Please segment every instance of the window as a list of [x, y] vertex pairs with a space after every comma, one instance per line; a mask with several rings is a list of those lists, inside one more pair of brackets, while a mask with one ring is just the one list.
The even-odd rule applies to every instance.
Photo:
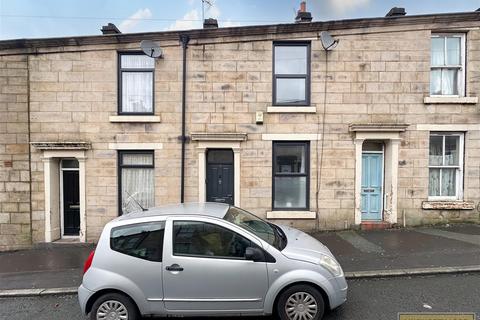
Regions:
[[136, 211], [154, 206], [154, 151], [119, 151], [119, 195], [120, 197], [119, 201], [121, 210], [120, 214]]
[[253, 245], [250, 241], [234, 232], [214, 224], [196, 221], [175, 221], [173, 225], [173, 255], [209, 257], [244, 259], [246, 248]]
[[465, 91], [464, 85], [465, 75], [465, 34], [434, 34], [431, 38], [431, 62], [430, 95], [444, 95], [463, 96]]
[[110, 245], [111, 249], [118, 252], [135, 257], [147, 260], [159, 262], [162, 262], [164, 231], [165, 222], [161, 221], [162, 222], [156, 222], [131, 225], [113, 228], [111, 232]]
[[433, 200], [457, 200], [462, 198], [463, 172], [463, 133], [430, 133], [429, 160], [429, 198]]
[[142, 53], [121, 53], [119, 56], [119, 107], [118, 114], [154, 114], [154, 76], [155, 60]]
[[274, 43], [273, 58], [274, 62], [273, 67], [273, 105], [286, 106], [297, 105], [304, 106], [310, 104], [310, 44], [302, 42], [280, 42]]
[[307, 210], [309, 207], [309, 142], [273, 142], [273, 206], [273, 210]]

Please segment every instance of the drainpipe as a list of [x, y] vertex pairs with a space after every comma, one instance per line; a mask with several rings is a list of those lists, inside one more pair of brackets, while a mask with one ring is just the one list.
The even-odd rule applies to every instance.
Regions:
[[182, 131], [180, 139], [181, 139], [181, 187], [180, 202], [184, 204], [185, 174], [185, 157], [186, 137], [185, 133], [186, 127], [186, 57], [188, 44], [190, 37], [186, 34], [180, 34], [180, 41], [182, 46], [183, 52], [182, 91]]

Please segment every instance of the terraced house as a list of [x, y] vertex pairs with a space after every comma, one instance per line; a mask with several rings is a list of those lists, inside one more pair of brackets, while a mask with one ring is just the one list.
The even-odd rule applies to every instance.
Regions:
[[[207, 20], [201, 30], [123, 34], [113, 25], [104, 26], [102, 35], [94, 36], [0, 41], [0, 250], [59, 240], [96, 241], [104, 224], [125, 212], [182, 201], [220, 201], [240, 206], [262, 217], [308, 230], [426, 224], [459, 221], [479, 222], [480, 180], [480, 12], [409, 16], [396, 7], [386, 17], [311, 23], [311, 15], [302, 8], [293, 24], [218, 28], [215, 21]], [[162, 56], [154, 59], [141, 52], [140, 41], [150, 40], [162, 47]]]

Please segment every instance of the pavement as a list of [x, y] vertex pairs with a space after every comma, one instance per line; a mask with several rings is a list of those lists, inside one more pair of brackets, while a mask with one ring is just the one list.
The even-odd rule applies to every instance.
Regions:
[[[311, 234], [330, 249], [342, 266], [348, 279], [393, 277], [450, 273], [480, 272], [480, 225], [470, 224], [448, 226], [364, 231], [351, 230], [334, 232], [320, 232]], [[89, 244], [54, 243], [38, 245], [31, 249], [0, 253], [0, 297], [33, 296], [74, 293], [81, 282], [84, 262], [95, 245]]]

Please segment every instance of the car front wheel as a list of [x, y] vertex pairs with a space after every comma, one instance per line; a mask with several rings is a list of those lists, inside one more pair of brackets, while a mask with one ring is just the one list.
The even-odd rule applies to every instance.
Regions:
[[90, 320], [135, 320], [139, 319], [137, 309], [135, 305], [131, 299], [121, 294], [117, 293], [109, 293], [99, 297], [95, 302], [92, 307], [90, 315]]
[[285, 320], [318, 320], [322, 318], [324, 311], [324, 302], [321, 294], [314, 287], [306, 285], [294, 285], [283, 292], [278, 300], [277, 307], [277, 313], [280, 319]]

